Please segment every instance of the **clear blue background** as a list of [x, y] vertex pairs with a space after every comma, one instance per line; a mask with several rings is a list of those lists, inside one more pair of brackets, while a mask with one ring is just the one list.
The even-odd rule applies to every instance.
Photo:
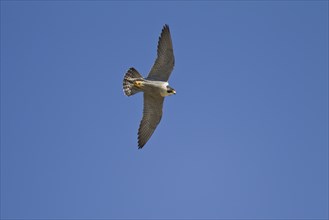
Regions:
[[[1, 218], [307, 218], [328, 218], [328, 1], [195, 1], [143, 2], [123, 1], [1, 1]], [[177, 62], [169, 83], [178, 93], [166, 99], [162, 121], [147, 145], [141, 150], [137, 150], [137, 131], [142, 114], [142, 94], [127, 98], [122, 91], [122, 79], [128, 68], [132, 66], [146, 76], [156, 58], [156, 46], [162, 27], [166, 23], [170, 25]]]

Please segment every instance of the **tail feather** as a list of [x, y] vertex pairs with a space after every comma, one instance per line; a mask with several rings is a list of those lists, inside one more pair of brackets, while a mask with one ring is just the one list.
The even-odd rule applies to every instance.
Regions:
[[142, 75], [135, 69], [134, 68], [130, 68], [127, 72], [124, 77], [123, 84], [123, 90], [125, 94], [125, 95], [130, 96], [135, 94], [142, 91], [134, 86], [134, 81], [138, 80], [143, 79]]

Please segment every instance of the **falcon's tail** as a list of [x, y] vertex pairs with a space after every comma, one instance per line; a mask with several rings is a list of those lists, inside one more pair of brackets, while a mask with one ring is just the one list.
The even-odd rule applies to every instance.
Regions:
[[123, 90], [126, 95], [129, 96], [133, 95], [141, 91], [140, 89], [133, 85], [136, 80], [140, 80], [143, 79], [142, 75], [135, 69], [134, 68], [130, 68], [127, 72], [124, 77], [123, 84]]

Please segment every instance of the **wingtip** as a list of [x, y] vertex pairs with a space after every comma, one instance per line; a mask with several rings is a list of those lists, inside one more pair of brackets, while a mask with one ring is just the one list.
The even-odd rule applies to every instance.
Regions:
[[168, 24], [164, 24], [163, 29], [163, 30], [168, 29], [169, 31], [169, 25]]
[[143, 142], [140, 140], [139, 132], [138, 134], [138, 142], [137, 140], [138, 145], [138, 149], [142, 149], [144, 147], [145, 143], [141, 143]]

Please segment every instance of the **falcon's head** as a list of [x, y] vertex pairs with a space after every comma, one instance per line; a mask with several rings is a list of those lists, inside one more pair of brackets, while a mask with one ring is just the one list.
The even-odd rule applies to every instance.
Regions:
[[168, 85], [166, 86], [167, 90], [167, 96], [171, 95], [176, 94], [176, 93], [175, 89], [174, 89]]

